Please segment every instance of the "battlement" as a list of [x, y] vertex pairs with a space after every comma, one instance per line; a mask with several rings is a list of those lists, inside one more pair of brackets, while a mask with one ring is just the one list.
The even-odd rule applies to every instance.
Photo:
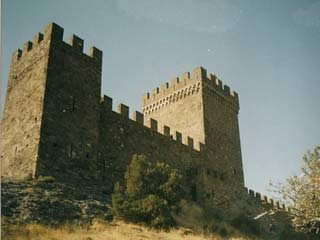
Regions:
[[291, 209], [278, 201], [273, 200], [272, 198], [268, 198], [268, 197], [257, 192], [255, 192], [251, 189], [249, 189], [245, 187], [245, 191], [254, 199], [262, 204], [266, 205], [274, 209], [282, 210], [290, 213]]
[[84, 40], [73, 34], [70, 38], [69, 43], [63, 42], [63, 35], [64, 29], [55, 23], [52, 23], [47, 25], [42, 33], [38, 33], [34, 36], [33, 41], [28, 41], [24, 44], [22, 49], [17, 49], [12, 55], [12, 64], [20, 61], [30, 54], [32, 54], [33, 50], [44, 44], [61, 44], [64, 46], [68, 46], [72, 50], [76, 52], [82, 53], [82, 54], [87, 56], [100, 62], [102, 62], [102, 51], [93, 46], [89, 50], [88, 54], [83, 53]]
[[124, 118], [135, 122], [142, 127], [150, 130], [162, 136], [167, 137], [168, 141], [174, 141], [174, 142], [188, 146], [191, 149], [199, 152], [203, 151], [205, 146], [202, 142], [195, 142], [193, 138], [189, 136], [185, 136], [178, 131], [172, 130], [169, 126], [163, 125], [165, 126], [160, 127], [157, 120], [151, 118], [147, 121], [144, 120], [144, 115], [138, 111], [134, 111], [130, 119], [130, 114], [129, 107], [121, 103], [117, 105], [117, 109], [115, 112], [113, 109], [113, 99], [105, 95], [104, 95], [101, 100], [102, 111], [109, 112], [114, 112], [120, 115]]
[[166, 82], [159, 87], [153, 89], [151, 93], [149, 92], [145, 93], [143, 97], [143, 111], [145, 114], [149, 114], [162, 108], [168, 105], [178, 101], [184, 98], [199, 92], [199, 90], [205, 87], [217, 93], [224, 98], [230, 101], [238, 106], [239, 102], [238, 94], [234, 91], [230, 92], [230, 86], [224, 85], [222, 81], [215, 76], [217, 75], [211, 74], [207, 75], [207, 71], [202, 67], [200, 66], [193, 69], [192, 75], [188, 72], [183, 73], [180, 77], [176, 77], [172, 79], [170, 83]]

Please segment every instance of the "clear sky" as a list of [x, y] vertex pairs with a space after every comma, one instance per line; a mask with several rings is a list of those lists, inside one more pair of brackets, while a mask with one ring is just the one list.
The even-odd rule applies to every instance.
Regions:
[[254, 190], [271, 195], [266, 190], [269, 180], [283, 181], [294, 173], [299, 174], [302, 153], [320, 143], [320, 0], [89, 0], [2, 0], [2, 21], [1, 112], [3, 107], [9, 67], [12, 52], [30, 40], [50, 22], [55, 22], [65, 29], [64, 38], [67, 42], [72, 32], [85, 40], [85, 51], [93, 45], [104, 51], [103, 66], [103, 86], [102, 93], [114, 98], [114, 107], [120, 102], [130, 106], [131, 111], [140, 110], [142, 94], [199, 65], [214, 73], [234, 90], [239, 93], [241, 107], [239, 116], [242, 151], [246, 185]]

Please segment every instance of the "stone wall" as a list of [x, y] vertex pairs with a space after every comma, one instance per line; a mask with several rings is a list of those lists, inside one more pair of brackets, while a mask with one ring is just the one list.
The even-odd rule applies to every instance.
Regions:
[[[238, 94], [234, 92], [230, 92], [230, 88], [222, 83], [215, 75], [211, 74], [207, 75], [207, 71], [201, 67], [194, 68], [192, 74], [188, 72], [157, 88], [143, 96], [143, 110], [146, 120], [154, 119], [157, 120], [160, 126], [169, 126], [185, 135], [191, 136], [198, 142], [202, 143], [204, 160], [199, 173], [203, 195], [202, 199], [210, 205], [223, 204], [226, 208], [232, 204], [231, 200], [233, 195], [237, 196], [237, 192], [244, 187], [244, 182], [238, 121], [239, 103]], [[186, 138], [182, 140], [187, 143], [189, 139]], [[200, 144], [195, 147], [200, 150]]]
[[[100, 145], [99, 150], [99, 154], [101, 175], [104, 180], [115, 182], [123, 180], [125, 170], [132, 158], [133, 154], [142, 154], [146, 156], [148, 160], [165, 162], [178, 169], [186, 176], [186, 190], [190, 192], [192, 186], [199, 185], [198, 173], [197, 171], [203, 160], [203, 155], [201, 151], [195, 149], [191, 143], [188, 145], [183, 144], [180, 137], [177, 138], [176, 132], [171, 132], [167, 127], [168, 132], [164, 135], [162, 130], [158, 127], [158, 122], [152, 119], [148, 122], [144, 122], [142, 113], [134, 112], [131, 120], [129, 117], [129, 108], [123, 104], [119, 104], [117, 113], [112, 110], [112, 98], [105, 96], [101, 102], [100, 137], [99, 141]], [[201, 191], [198, 188], [197, 192]], [[171, 135], [175, 136], [173, 139]]]
[[[213, 75], [211, 73], [208, 78], [206, 72], [203, 68], [203, 86], [202, 90], [203, 94], [204, 121], [205, 141], [205, 148], [207, 159], [205, 162], [205, 166], [208, 170], [204, 176], [204, 185], [214, 190], [216, 197], [224, 199], [223, 204], [226, 205], [233, 203], [225, 196], [232, 196], [237, 197], [239, 190], [244, 187], [244, 176], [242, 164], [241, 150], [238, 117], [239, 107], [238, 96], [234, 91], [231, 95], [229, 87], [225, 85]], [[218, 181], [215, 175], [216, 170], [221, 173], [220, 179]]]
[[196, 76], [197, 72], [195, 70], [192, 79], [189, 72], [185, 73], [179, 78], [174, 78], [169, 85], [169, 83], [162, 85], [160, 89], [158, 87], [152, 91], [151, 95], [147, 93], [143, 98], [143, 110], [146, 121], [151, 118], [156, 119], [160, 127], [169, 126], [173, 130], [181, 133], [186, 137], [182, 139], [186, 144], [188, 141], [187, 136], [192, 136], [195, 142], [196, 149], [200, 149], [200, 145], [198, 143], [204, 143], [205, 139], [204, 128], [202, 92], [202, 84], [201, 79], [197, 79]]
[[46, 30], [51, 40], [47, 75], [43, 114], [43, 123], [41, 129], [41, 136], [39, 148], [39, 162], [37, 166], [37, 175], [51, 175], [68, 179], [90, 179], [95, 177], [96, 172], [96, 168], [99, 127], [99, 114], [101, 83], [102, 52], [94, 47], [90, 49], [89, 55], [83, 54], [83, 49], [84, 41], [75, 35], [72, 35], [68, 44], [63, 41], [63, 29], [54, 24], [48, 26]]
[[49, 51], [48, 44], [48, 38], [39, 33], [34, 38], [33, 42], [26, 42], [23, 47], [23, 51], [19, 49], [13, 53], [9, 76], [5, 108], [0, 130], [1, 175], [5, 176], [9, 176], [17, 178], [23, 178], [35, 176], [35, 169], [38, 158], [38, 146], [40, 138], [40, 128], [42, 123], [43, 105], [44, 94], [45, 90]]
[[98, 129], [101, 83], [102, 52], [95, 48], [91, 48], [89, 55], [83, 53], [83, 40], [72, 34], [69, 45], [63, 41], [63, 28], [53, 23], [46, 27], [43, 34], [39, 33], [35, 37], [33, 43], [27, 42], [24, 46], [23, 51], [19, 50], [14, 53], [9, 78], [4, 117], [1, 122], [1, 135], [0, 139], [2, 171], [2, 175], [17, 178], [26, 178], [30, 176], [50, 175], [69, 179], [86, 178], [95, 174], [95, 166], [98, 135]]
[[274, 224], [274, 232], [275, 236], [276, 236], [285, 229], [288, 228], [288, 224], [290, 223], [290, 215], [287, 213], [292, 210], [286, 206], [278, 201], [267, 197], [268, 196], [263, 196], [259, 193], [247, 188], [243, 188], [241, 192], [239, 192], [238, 198], [234, 200], [233, 205], [229, 210], [232, 214], [233, 217], [241, 215], [247, 216], [257, 222], [262, 227], [265, 232], [270, 232], [270, 227]]

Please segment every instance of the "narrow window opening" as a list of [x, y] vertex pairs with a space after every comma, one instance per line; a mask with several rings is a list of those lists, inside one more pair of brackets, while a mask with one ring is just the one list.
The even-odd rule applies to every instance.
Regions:
[[76, 97], [72, 97], [72, 112], [76, 111], [75, 110], [76, 98]]
[[197, 199], [197, 192], [196, 185], [192, 185], [191, 190], [191, 195], [192, 201], [195, 201], [196, 203]]
[[235, 168], [232, 168], [232, 171], [235, 176], [236, 174], [237, 173]]
[[106, 164], [104, 158], [102, 161], [103, 166], [102, 170], [103, 168], [102, 180], [104, 181], [105, 180], [106, 170]]
[[222, 172], [220, 175], [220, 180], [222, 180], [223, 182], [224, 178], [224, 174]]
[[88, 159], [90, 156], [89, 152], [86, 152], [86, 158]]
[[213, 173], [215, 178], [217, 178], [217, 172], [215, 170]]
[[73, 153], [73, 146], [71, 143], [70, 148], [69, 155], [70, 159], [72, 159]]

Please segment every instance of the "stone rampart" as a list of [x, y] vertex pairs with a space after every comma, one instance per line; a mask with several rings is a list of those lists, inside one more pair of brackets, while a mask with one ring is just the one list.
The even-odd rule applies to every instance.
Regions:
[[143, 97], [143, 112], [147, 115], [151, 113], [185, 98], [197, 92], [205, 85], [212, 89], [221, 96], [239, 106], [238, 94], [234, 91], [230, 92], [230, 88], [228, 85], [224, 85], [222, 81], [215, 76], [217, 75], [211, 74], [207, 75], [207, 71], [202, 67], [196, 67], [193, 71], [191, 76], [190, 72], [185, 72], [179, 77], [173, 78], [170, 83], [166, 83], [162, 84], [160, 88], [158, 87], [152, 90], [152, 92], [145, 93]]
[[[101, 164], [99, 168], [104, 179], [111, 177], [113, 183], [114, 182], [122, 180], [125, 171], [132, 158], [133, 154], [143, 154], [151, 161], [159, 161], [167, 163], [173, 167], [179, 169], [186, 177], [186, 190], [190, 192], [191, 186], [198, 185], [198, 170], [204, 158], [203, 143], [198, 143], [194, 144], [193, 138], [189, 136], [185, 138], [178, 131], [172, 132], [169, 126], [165, 126], [164, 129], [159, 129], [156, 120], [152, 119], [145, 123], [141, 112], [136, 111], [132, 113], [132, 118], [129, 117], [129, 108], [123, 104], [119, 104], [115, 112], [112, 107], [112, 98], [104, 96], [101, 102], [101, 108], [99, 149], [100, 163]], [[201, 192], [201, 187], [196, 190]], [[182, 139], [187, 139], [186, 143]]]
[[258, 192], [256, 192], [253, 190], [245, 187], [245, 192], [253, 199], [265, 207], [272, 209], [278, 210], [282, 210], [288, 212], [289, 212], [292, 210], [284, 204], [277, 200], [274, 200], [271, 198], [266, 197], [268, 196], [262, 195]]

